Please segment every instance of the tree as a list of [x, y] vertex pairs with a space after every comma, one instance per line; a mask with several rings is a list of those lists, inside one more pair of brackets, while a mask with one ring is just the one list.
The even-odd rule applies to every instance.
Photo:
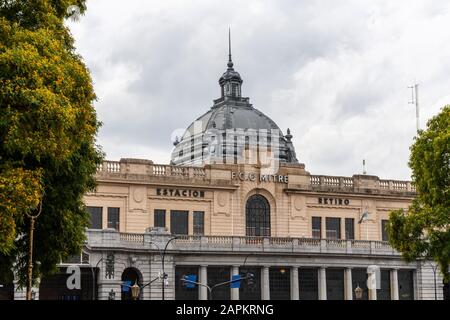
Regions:
[[417, 191], [417, 196], [413, 201], [407, 213], [401, 210], [391, 212], [388, 227], [389, 239], [393, 247], [400, 252], [407, 261], [413, 261], [419, 258], [432, 259], [437, 263], [447, 282], [449, 281], [448, 269], [450, 260], [450, 105], [446, 105], [439, 114], [428, 121], [426, 130], [419, 132], [411, 149], [409, 164], [412, 170], [413, 183]]
[[42, 212], [36, 224], [34, 239], [34, 278], [56, 270], [56, 265], [71, 255], [80, 253], [84, 239], [84, 229], [88, 226], [89, 216], [84, 207], [82, 200], [83, 195], [95, 187], [94, 173], [104, 154], [95, 143], [95, 138], [99, 125], [93, 105], [95, 96], [90, 75], [80, 56], [75, 52], [74, 41], [64, 21], [70, 14], [69, 6], [76, 4], [82, 14], [86, 8], [84, 0], [0, 0], [0, 240], [0, 272], [13, 268], [18, 276], [20, 285], [24, 285], [26, 276], [29, 219], [25, 215], [37, 210], [42, 200]]

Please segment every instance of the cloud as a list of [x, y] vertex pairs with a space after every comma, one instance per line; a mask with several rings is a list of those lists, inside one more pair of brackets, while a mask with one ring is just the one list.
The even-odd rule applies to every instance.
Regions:
[[450, 42], [450, 2], [418, 0], [405, 2], [393, 1], [270, 1], [158, 1], [130, 0], [125, 3], [117, 0], [88, 1], [88, 12], [79, 22], [68, 22], [76, 40], [76, 44], [92, 73], [99, 101], [95, 105], [99, 118], [104, 124], [99, 133], [99, 143], [103, 146], [108, 158], [137, 157], [148, 158], [160, 163], [169, 163], [172, 148], [171, 137], [173, 130], [184, 128], [210, 108], [213, 100], [219, 96], [218, 79], [226, 67], [228, 26], [232, 28], [234, 66], [244, 79], [243, 92], [257, 108], [272, 118], [284, 131], [290, 126], [299, 159], [312, 174], [347, 175], [362, 172], [362, 159], [366, 158], [368, 173], [385, 178], [410, 179], [410, 171], [407, 165], [409, 151], [415, 132], [415, 109], [408, 102], [411, 93], [406, 87], [417, 81], [420, 85], [421, 126], [450, 100]]

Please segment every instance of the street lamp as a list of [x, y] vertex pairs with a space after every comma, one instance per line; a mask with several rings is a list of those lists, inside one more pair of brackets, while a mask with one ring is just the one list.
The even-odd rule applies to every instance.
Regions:
[[355, 289], [355, 298], [358, 300], [362, 299], [363, 291], [363, 290], [360, 286], [359, 288], [359, 283]]
[[131, 287], [131, 292], [132, 298], [133, 300], [137, 300], [139, 296], [140, 292], [140, 288], [138, 284], [137, 285], [137, 281], [134, 282], [136, 283], [132, 286]]
[[164, 264], [165, 260], [165, 256], [168, 245], [172, 240], [178, 239], [178, 237], [176, 235], [168, 240], [162, 253], [160, 248], [155, 242], [151, 241], [149, 242], [152, 244], [156, 247], [159, 253], [161, 261], [162, 267], [162, 273], [161, 277], [162, 285], [162, 300], [165, 300], [165, 287], [168, 275], [165, 272]]
[[167, 274], [165, 272], [164, 267], [164, 263], [166, 251], [169, 243], [174, 240], [178, 238], [176, 235], [168, 240], [165, 246], [162, 256], [162, 274], [163, 272], [162, 279], [162, 300], [165, 300], [165, 283], [167, 278]]
[[34, 215], [28, 212], [26, 214], [30, 219], [29, 242], [29, 252], [27, 282], [26, 300], [33, 300], [32, 291], [32, 285], [33, 263], [33, 248], [34, 228], [35, 220], [38, 218], [42, 211], [43, 194], [40, 200], [39, 208], [36, 214]]
[[138, 299], [142, 289], [159, 279], [161, 277], [156, 277], [156, 278], [152, 280], [148, 283], [142, 286], [142, 287], [138, 285], [136, 280], [135, 282], [136, 283], [132, 286], [126, 284], [122, 284], [122, 286], [126, 286], [130, 288], [131, 290], [131, 294], [132, 300], [136, 300]]

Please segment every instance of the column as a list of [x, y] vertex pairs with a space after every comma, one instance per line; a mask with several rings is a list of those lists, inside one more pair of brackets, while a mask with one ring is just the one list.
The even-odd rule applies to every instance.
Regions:
[[345, 296], [345, 300], [353, 300], [353, 295], [352, 276], [352, 269], [350, 268], [346, 268], [345, 271], [344, 278]]
[[[206, 286], [207, 282], [207, 267], [206, 265], [202, 265], [200, 266], [199, 279], [199, 283], [205, 284]], [[208, 291], [206, 287], [202, 286], [198, 286], [199, 288], [199, 300], [208, 300]]]
[[396, 269], [392, 269], [390, 272], [390, 282], [391, 296], [391, 300], [399, 300], [399, 296], [398, 277], [398, 270]]
[[264, 266], [261, 271], [262, 272], [261, 277], [261, 299], [264, 300], [270, 300], [270, 288], [269, 271], [269, 267], [265, 266]]
[[376, 285], [375, 288], [369, 289], [368, 290], [368, 295], [369, 300], [377, 300], [377, 296]]
[[[231, 300], [239, 300], [239, 288], [230, 288], [231, 292], [230, 297], [231, 295]], [[230, 281], [231, 279], [232, 281], [232, 276], [235, 275], [239, 274], [239, 266], [232, 266], [231, 271]], [[243, 285], [242, 281], [241, 280], [241, 285]]]
[[319, 270], [319, 300], [327, 300], [327, 294], [326, 275], [326, 268], [324, 267], [320, 267]]
[[291, 268], [290, 278], [291, 286], [291, 300], [299, 300], [299, 276], [298, 271], [299, 273], [299, 268], [295, 266]]

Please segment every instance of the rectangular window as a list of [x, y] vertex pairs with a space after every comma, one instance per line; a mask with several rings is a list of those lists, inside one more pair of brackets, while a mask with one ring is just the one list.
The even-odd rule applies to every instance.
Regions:
[[155, 209], [154, 212], [154, 227], [166, 227], [166, 221], [165, 223], [166, 215], [166, 210], [160, 209]]
[[387, 230], [386, 225], [387, 227], [388, 220], [381, 220], [381, 227], [382, 237], [382, 241], [389, 241]]
[[341, 237], [340, 218], [335, 218], [327, 217], [326, 220], [326, 238], [329, 239], [340, 239]]
[[120, 208], [109, 207], [108, 210], [108, 228], [110, 228], [115, 229], [119, 231], [119, 227], [120, 223], [119, 219], [120, 215]]
[[332, 268], [327, 268], [326, 273], [327, 300], [344, 300], [344, 269]]
[[320, 239], [322, 237], [321, 234], [321, 217], [312, 217], [312, 237]]
[[[368, 277], [367, 272], [367, 268], [354, 268], [351, 270], [352, 276], [352, 290], [353, 300], [368, 300], [368, 294], [367, 281]], [[357, 299], [356, 295], [356, 291], [355, 291], [358, 286], [361, 290], [362, 288], [362, 295], [360, 299]], [[378, 295], [377, 298], [378, 300]]]
[[232, 96], [237, 96], [237, 86], [238, 85], [234, 84], [232, 86]]
[[[219, 283], [230, 281], [231, 277], [230, 272], [231, 271], [229, 266], [207, 266], [207, 284], [211, 287]], [[230, 300], [230, 294], [231, 292], [229, 284], [216, 287], [213, 291], [212, 295], [211, 300]]]
[[87, 206], [86, 209], [90, 214], [90, 228], [93, 229], [102, 229], [102, 207], [97, 207]]
[[170, 232], [173, 234], [183, 235], [187, 235], [188, 233], [188, 211], [171, 210], [170, 223]]
[[299, 286], [300, 290], [299, 295], [300, 300], [318, 300], [318, 268], [299, 268]]
[[175, 287], [175, 300], [198, 300], [198, 285], [194, 285], [191, 286], [182, 281], [182, 278], [185, 276], [192, 275], [196, 277], [197, 281], [199, 281], [198, 277], [198, 273], [199, 269], [198, 266], [175, 266], [175, 279], [174, 283]]
[[289, 300], [291, 292], [290, 287], [290, 269], [286, 267], [273, 267], [269, 269], [269, 276], [270, 300]]
[[382, 269], [381, 270], [381, 289], [377, 291], [377, 300], [391, 300], [391, 294], [390, 281], [391, 283], [390, 276], [390, 270]]
[[413, 271], [411, 270], [398, 270], [398, 277], [399, 299], [402, 300], [414, 300], [414, 290], [413, 275]]
[[204, 212], [202, 211], [194, 211], [193, 214], [193, 231], [194, 235], [204, 235]]
[[239, 289], [239, 300], [261, 300], [261, 267], [252, 267], [244, 266], [239, 269], [241, 275], [242, 274], [252, 273], [254, 277], [252, 282], [246, 280], [242, 281]]
[[345, 218], [345, 239], [350, 240], [356, 239], [354, 237], [354, 219], [352, 218]]

